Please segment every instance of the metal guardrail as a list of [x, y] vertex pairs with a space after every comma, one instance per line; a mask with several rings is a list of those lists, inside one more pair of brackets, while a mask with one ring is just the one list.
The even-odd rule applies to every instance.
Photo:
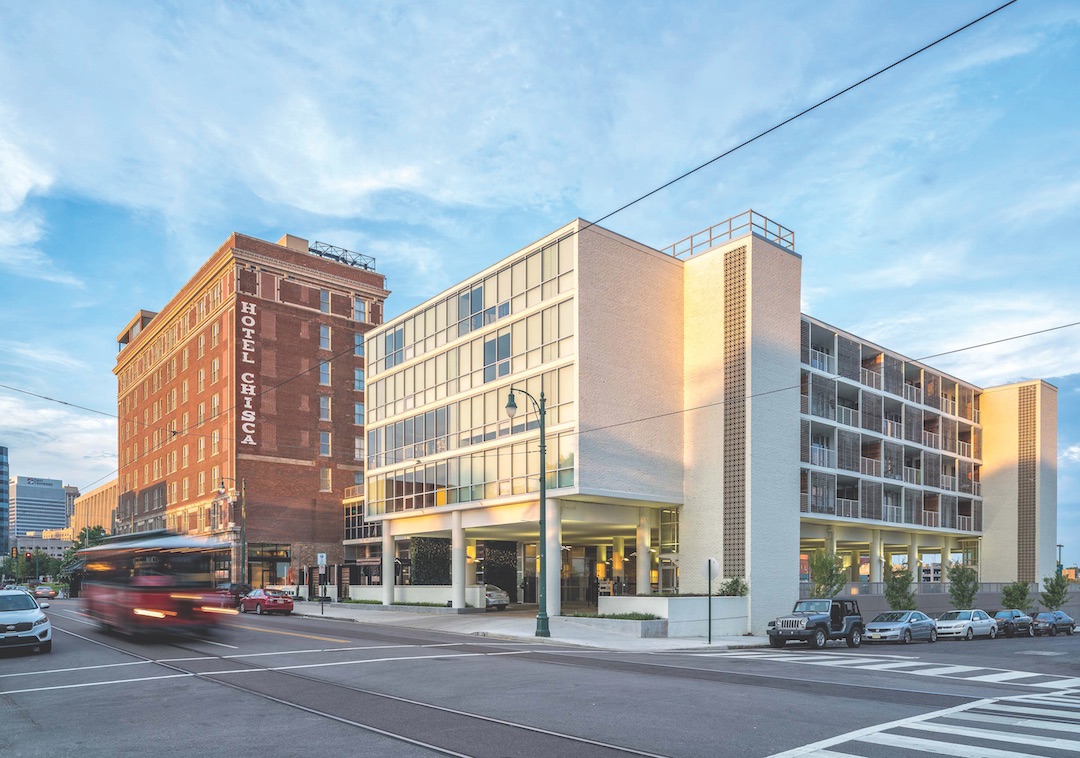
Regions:
[[689, 236], [661, 249], [663, 253], [679, 258], [688, 257], [749, 234], [755, 234], [788, 250], [794, 252], [794, 232], [758, 213], [751, 209]]

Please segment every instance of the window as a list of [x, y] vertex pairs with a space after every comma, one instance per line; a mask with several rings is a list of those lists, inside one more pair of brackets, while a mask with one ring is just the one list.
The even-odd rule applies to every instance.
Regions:
[[219, 343], [219, 338], [220, 324], [215, 321], [211, 327], [211, 347], [216, 347]]
[[188, 365], [188, 348], [184, 348], [182, 355], [182, 369], [187, 371]]
[[325, 361], [320, 363], [320, 384], [324, 386], [329, 386], [331, 383], [331, 364]]
[[185, 404], [188, 400], [188, 384], [187, 380], [183, 380], [181, 387], [181, 402]]
[[[219, 451], [220, 432], [216, 430], [211, 433], [211, 455], [217, 455]], [[214, 477], [215, 479], [218, 477]]]
[[331, 432], [320, 432], [320, 456], [332, 456], [332, 436]]
[[354, 321], [367, 322], [367, 301], [355, 296], [353, 306], [353, 317]]
[[184, 445], [182, 449], [182, 467], [187, 468], [189, 461], [189, 449], [187, 445]]
[[205, 495], [205, 472], [200, 472], [198, 475], [198, 482], [197, 495]]
[[364, 340], [364, 334], [354, 334], [354, 355], [361, 357], [365, 355]]
[[330, 313], [330, 294], [328, 290], [320, 290], [320, 311], [324, 313]]
[[212, 419], [217, 417], [219, 413], [219, 399], [217, 393], [211, 397], [211, 413], [210, 418]]
[[363, 391], [365, 388], [365, 382], [364, 369], [360, 368], [356, 368], [354, 371], [354, 390], [359, 391]]
[[197, 443], [197, 460], [200, 461], [204, 460], [205, 456], [205, 438], [200, 438]]
[[320, 334], [319, 343], [319, 348], [325, 350], [331, 350], [331, 327], [326, 325], [319, 325]]
[[331, 406], [332, 398], [328, 396], [319, 396], [319, 417], [321, 421], [331, 421]]
[[216, 358], [212, 360], [211, 369], [211, 384], [216, 383], [219, 377], [219, 359]]
[[354, 473], [354, 486], [364, 486], [364, 472], [358, 471]]
[[189, 500], [189, 481], [186, 476], [182, 481], [182, 500]]
[[354, 425], [363, 425], [365, 422], [365, 408], [364, 403], [358, 402], [354, 402]]
[[361, 461], [364, 459], [364, 438], [359, 436], [354, 438], [354, 460]]
[[205, 382], [205, 373], [203, 369], [199, 369], [197, 377], [197, 388], [200, 393], [204, 390]]
[[197, 426], [201, 426], [205, 420], [205, 403], [200, 403], [198, 407], [197, 414]]
[[511, 334], [509, 329], [505, 329], [485, 340], [484, 347], [484, 382], [491, 382], [510, 373], [511, 341]]
[[197, 357], [201, 358], [204, 354], [205, 350], [205, 334], [200, 334], [197, 339]]
[[332, 490], [332, 469], [325, 467], [320, 469], [320, 491], [327, 492]]

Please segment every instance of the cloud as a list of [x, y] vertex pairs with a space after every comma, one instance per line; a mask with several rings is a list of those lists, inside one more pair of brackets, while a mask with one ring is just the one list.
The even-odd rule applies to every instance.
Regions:
[[0, 340], [0, 353], [4, 356], [6, 367], [21, 367], [39, 371], [43, 369], [50, 370], [59, 370], [69, 372], [83, 372], [88, 370], [87, 363], [69, 353], [46, 345], [8, 340]]
[[1080, 444], [1074, 444], [1059, 452], [1059, 460], [1061, 464], [1080, 464]]

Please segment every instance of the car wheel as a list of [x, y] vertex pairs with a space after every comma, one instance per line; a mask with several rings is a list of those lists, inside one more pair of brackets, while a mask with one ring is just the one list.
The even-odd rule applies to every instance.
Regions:
[[239, 609], [240, 613], [247, 613], [247, 607], [242, 603], [239, 605]]
[[997, 636], [997, 630], [996, 626], [992, 626], [989, 630], [989, 638], [992, 640], [996, 638]]
[[929, 640], [930, 643], [936, 643], [938, 639], [938, 634], [936, 628], [932, 628], [930, 633]]
[[1052, 636], [1056, 636], [1057, 634], [1057, 627], [1055, 626], [1051, 626], [1049, 630], [1049, 635]]
[[965, 641], [969, 641], [973, 640], [974, 636], [973, 628], [969, 626], [966, 631], [964, 637]]
[[1035, 630], [1033, 626], [1034, 625], [1029, 625], [1027, 631], [1027, 635], [1030, 639], [1031, 638], [1035, 637]]
[[912, 641], [912, 635], [910, 629], [905, 629], [902, 638], [902, 644], [910, 644]]
[[506, 605], [500, 605], [496, 608], [500, 611], [505, 611], [507, 607]]
[[287, 616], [291, 615], [292, 611], [285, 611], [284, 610], [283, 615]]
[[42, 643], [39, 647], [39, 653], [47, 653], [51, 652], [52, 648], [52, 640]]
[[855, 626], [846, 638], [846, 643], [849, 648], [858, 648], [862, 643], [862, 630]]
[[778, 636], [770, 636], [769, 639], [770, 646], [774, 648], [784, 648], [787, 642]]
[[814, 632], [813, 635], [809, 641], [809, 647], [812, 649], [820, 649], [824, 647], [827, 641], [827, 636], [825, 630], [818, 627]]
[[1074, 628], [1073, 626], [1069, 626], [1066, 630], [1066, 634], [1071, 636], [1074, 632]]
[[262, 604], [261, 603], [257, 603], [255, 607], [255, 611], [256, 615], [261, 615], [264, 613]]

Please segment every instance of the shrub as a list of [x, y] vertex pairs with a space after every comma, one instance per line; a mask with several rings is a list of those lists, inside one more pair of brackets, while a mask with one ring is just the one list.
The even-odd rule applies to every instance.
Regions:
[[1001, 602], [1003, 608], [1020, 610], [1028, 613], [1031, 609], [1031, 599], [1029, 596], [1030, 588], [1027, 582], [1018, 581], [1007, 585], [1003, 588]]
[[886, 601], [892, 610], [914, 610], [917, 606], [916, 596], [912, 589], [912, 572], [906, 567], [898, 569], [887, 563], [885, 567], [885, 580], [884, 593]]
[[832, 598], [841, 591], [847, 582], [848, 577], [843, 565], [843, 559], [835, 553], [818, 550], [810, 555], [809, 561], [810, 575], [812, 586], [812, 598]]
[[1040, 599], [1043, 606], [1048, 610], [1053, 611], [1058, 610], [1066, 603], [1068, 596], [1068, 583], [1062, 574], [1043, 578], [1043, 590], [1040, 594]]
[[950, 599], [954, 608], [967, 609], [973, 607], [978, 588], [978, 577], [976, 569], [958, 564], [948, 567], [949, 591]]
[[734, 577], [722, 583], [719, 587], [716, 594], [723, 596], [746, 596], [748, 593], [748, 584], [740, 577]]

